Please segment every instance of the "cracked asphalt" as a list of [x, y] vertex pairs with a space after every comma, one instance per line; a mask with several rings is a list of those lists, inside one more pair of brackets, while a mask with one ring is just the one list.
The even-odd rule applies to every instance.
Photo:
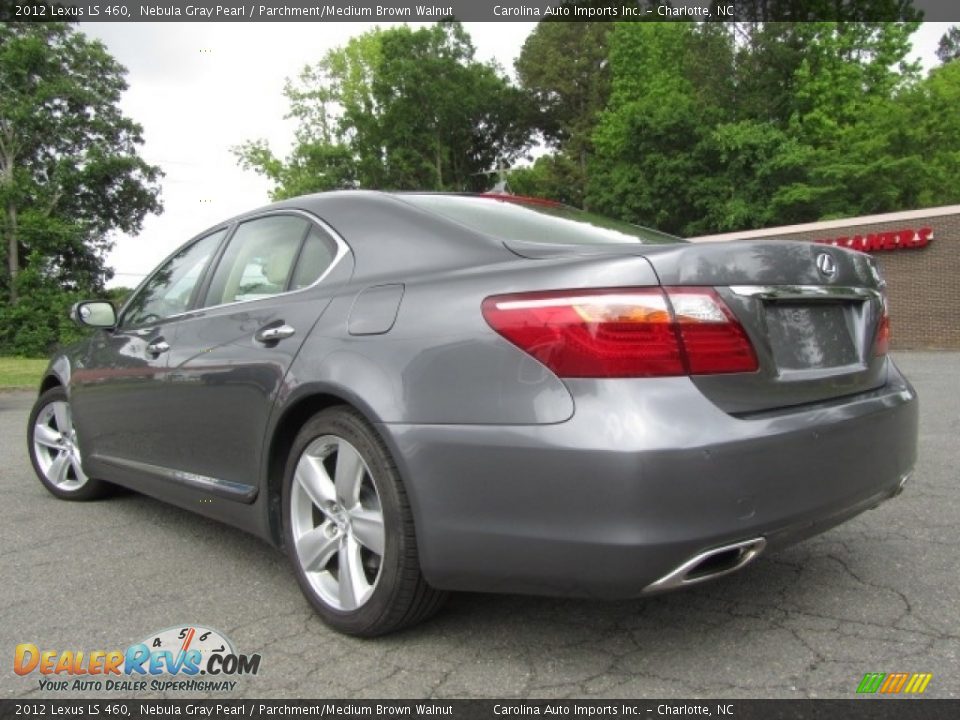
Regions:
[[903, 496], [803, 544], [761, 559], [744, 572], [683, 592], [623, 603], [472, 594], [454, 595], [437, 619], [403, 633], [369, 642], [331, 633], [311, 612], [281, 554], [251, 536], [133, 493], [86, 505], [57, 501], [33, 478], [23, 438], [32, 393], [0, 393], [0, 594], [0, 697], [82, 697], [86, 694], [40, 692], [35, 674], [27, 679], [13, 674], [14, 646], [22, 641], [57, 650], [123, 648], [157, 630], [189, 622], [224, 631], [240, 652], [262, 654], [260, 674], [242, 679], [232, 697], [493, 698], [850, 697], [865, 672], [933, 672], [927, 697], [960, 697], [960, 612], [957, 551], [960, 546], [960, 442], [960, 353], [898, 353], [897, 360], [921, 396], [920, 458], [914, 477]]

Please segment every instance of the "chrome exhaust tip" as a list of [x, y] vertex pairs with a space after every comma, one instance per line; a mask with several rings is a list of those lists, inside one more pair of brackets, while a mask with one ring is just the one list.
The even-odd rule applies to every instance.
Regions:
[[699, 553], [656, 581], [644, 588], [643, 594], [655, 593], [695, 584], [709, 580], [738, 571], [757, 558], [763, 551], [766, 545], [766, 538], [759, 537], [753, 539], [719, 547]]

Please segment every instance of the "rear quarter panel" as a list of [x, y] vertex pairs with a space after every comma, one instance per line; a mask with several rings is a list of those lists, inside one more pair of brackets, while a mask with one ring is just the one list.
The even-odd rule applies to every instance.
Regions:
[[504, 261], [480, 268], [417, 275], [404, 278], [404, 292], [392, 329], [383, 334], [355, 336], [347, 332], [347, 319], [355, 299], [368, 285], [355, 280], [349, 292], [334, 300], [305, 343], [292, 368], [287, 382], [292, 392], [300, 395], [304, 383], [332, 389], [341, 387], [360, 400], [375, 422], [429, 424], [543, 424], [567, 421], [574, 413], [573, 400], [565, 384], [544, 366], [493, 331], [482, 317], [481, 302], [490, 295], [550, 289], [657, 284], [649, 264], [641, 257], [530, 261], [504, 253]]

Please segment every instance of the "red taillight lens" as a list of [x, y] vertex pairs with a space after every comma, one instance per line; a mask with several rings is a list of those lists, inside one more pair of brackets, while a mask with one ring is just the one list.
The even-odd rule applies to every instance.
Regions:
[[694, 373], [749, 372], [757, 369], [757, 361], [745, 332], [714, 291], [708, 288], [679, 288], [666, 290], [670, 300], [661, 288], [555, 291], [496, 296], [484, 300], [482, 313], [493, 329], [543, 363], [561, 377], [638, 377], [673, 376]]
[[684, 372], [681, 356], [665, 297], [659, 289], [645, 290], [614, 290], [525, 293], [487, 298], [482, 305], [484, 317], [494, 330], [539, 360], [561, 377], [635, 377], [679, 375]]
[[886, 297], [883, 297], [882, 314], [877, 326], [877, 328], [874, 345], [874, 352], [876, 356], [882, 356], [887, 354], [889, 349], [891, 331], [888, 305]]
[[758, 362], [751, 343], [743, 328], [716, 292], [708, 288], [668, 288], [667, 292], [672, 304], [675, 318], [685, 352], [690, 374], [703, 374], [753, 372], [758, 369]]

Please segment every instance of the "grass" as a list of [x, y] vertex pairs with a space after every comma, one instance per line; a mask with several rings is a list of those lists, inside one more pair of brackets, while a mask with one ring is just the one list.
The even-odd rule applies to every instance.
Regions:
[[42, 374], [48, 363], [47, 359], [24, 358], [18, 357], [0, 357], [0, 389], [15, 389], [19, 388], [36, 389], [39, 385]]

